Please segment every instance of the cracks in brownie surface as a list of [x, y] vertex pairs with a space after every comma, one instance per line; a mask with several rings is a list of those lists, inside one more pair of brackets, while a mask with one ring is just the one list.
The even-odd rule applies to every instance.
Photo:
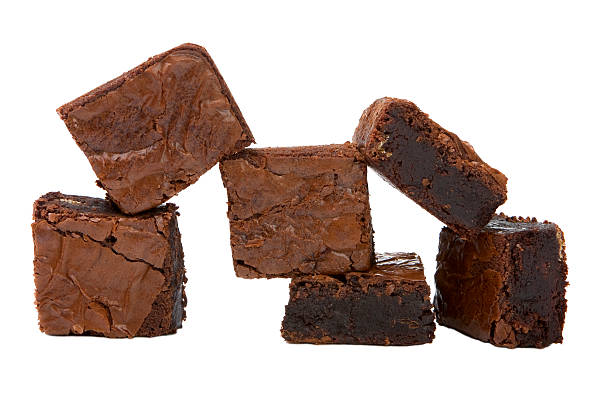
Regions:
[[[108, 325], [108, 332], [111, 333], [114, 329], [128, 337], [132, 337], [131, 333], [119, 326], [116, 326], [113, 318], [111, 308], [112, 302], [100, 296], [92, 296], [87, 293], [79, 282], [76, 276], [68, 272], [65, 276], [79, 292], [86, 302], [83, 306], [88, 309], [93, 310], [92, 306], [96, 305], [104, 311], [104, 317]], [[84, 334], [104, 335], [106, 334], [102, 331], [90, 329], [84, 330], [86, 328], [81, 326], [82, 333], [78, 332], [74, 333], [74, 329], [71, 329], [71, 334]], [[52, 297], [47, 300], [52, 303], [57, 302]], [[87, 321], [83, 316], [82, 321]], [[86, 311], [82, 309], [82, 314]]]
[[[169, 272], [169, 268], [173, 268], [172, 264], [168, 264], [168, 254], [163, 261], [163, 267], [159, 267], [144, 259], [125, 254], [112, 247], [117, 241], [124, 242], [121, 236], [115, 236], [116, 227], [120, 222], [109, 217], [99, 216], [81, 217], [64, 214], [53, 213], [52, 222], [46, 214], [37, 218], [36, 222], [47, 226], [50, 232], [59, 235], [61, 242], [58, 250], [63, 251], [69, 239], [80, 240], [93, 246], [88, 249], [92, 250], [97, 246], [101, 248], [107, 248], [112, 255], [120, 257], [122, 261], [146, 266], [142, 273], [133, 277], [138, 281], [145, 279], [153, 279], [149, 273], [160, 274], [155, 279], [162, 282], [158, 293], [154, 294], [152, 299], [152, 308], [144, 318], [144, 323], [155, 310], [155, 305], [166, 297], [171, 290], [184, 290], [184, 282], [178, 283], [174, 289], [175, 280]], [[82, 299], [79, 314], [81, 321], [88, 322], [92, 312], [100, 321], [91, 328], [83, 327], [81, 322], [71, 329], [72, 334], [87, 335], [97, 335], [115, 337], [131, 337], [148, 334], [139, 334], [140, 328], [133, 332], [119, 325], [113, 317], [113, 312], [122, 311], [123, 307], [118, 299], [110, 299], [100, 295], [93, 287], [87, 290], [93, 293], [88, 293], [80, 281], [78, 276], [91, 275], [91, 271], [95, 269], [100, 260], [91, 259], [91, 264], [81, 269], [82, 275], [76, 274], [67, 269], [61, 275], [76, 291]], [[106, 237], [101, 239], [102, 234], [96, 232], [97, 240], [89, 234], [78, 231], [63, 230], [56, 225], [68, 219], [80, 221], [91, 222], [91, 218], [98, 218], [106, 221], [110, 220], [113, 229], [109, 231], [105, 228], [112, 228], [103, 224]], [[142, 231], [149, 235], [158, 235], [166, 241], [170, 238], [163, 234], [163, 223], [169, 220], [166, 213], [153, 217], [153, 228], [149, 231]], [[40, 298], [37, 286], [37, 307], [43, 302], [56, 303], [56, 296]], [[50, 272], [49, 282], [58, 276], [54, 266]], [[132, 284], [136, 282], [129, 281], [125, 293], [131, 293]], [[180, 274], [184, 281], [184, 267]], [[100, 258], [102, 252], [95, 251]], [[171, 244], [167, 251], [173, 251]], [[172, 230], [167, 233], [172, 234]]]
[[[325, 219], [319, 219], [314, 229], [305, 229], [299, 224], [285, 223], [282, 219], [276, 222], [269, 217], [283, 217], [289, 211], [282, 205], [277, 205], [272, 213], [257, 213], [246, 219], [237, 220], [232, 218], [230, 222], [235, 225], [231, 234], [233, 247], [242, 247], [246, 250], [253, 247], [260, 248], [268, 239], [276, 239], [279, 233], [288, 234], [284, 239], [283, 251], [287, 253], [301, 253], [299, 262], [291, 262], [290, 267], [284, 275], [292, 276], [309, 274], [302, 269], [309, 263], [313, 264], [312, 270], [319, 270], [319, 266], [323, 263], [330, 262], [346, 264], [346, 270], [364, 269], [366, 254], [373, 245], [370, 230], [369, 217], [356, 215], [361, 226], [359, 240], [349, 247], [337, 250], [329, 247], [335, 245], [325, 239]], [[245, 227], [245, 223], [256, 223], [256, 230]], [[237, 263], [254, 268], [242, 259], [236, 259]], [[299, 250], [294, 248], [294, 244], [300, 246]], [[369, 258], [372, 264], [373, 253]], [[251, 258], [247, 254], [247, 261]], [[258, 275], [263, 274], [257, 270]], [[267, 254], [269, 249], [264, 249]], [[305, 247], [310, 249], [306, 252]]]
[[[267, 209], [257, 212], [253, 212], [252, 214], [245, 218], [236, 217], [235, 214], [232, 218], [231, 221], [245, 222], [259, 219], [265, 216], [275, 215], [283, 212], [286, 207], [290, 206], [290, 204], [284, 203], [280, 203], [272, 206]], [[240, 197], [236, 194], [241, 201], [246, 201]]]
[[[343, 162], [325, 167], [323, 172], [317, 169], [314, 175], [288, 172], [282, 172], [283, 166], [270, 168], [263, 155], [244, 153], [221, 166], [221, 171], [228, 194], [231, 239], [236, 265], [249, 266], [256, 275], [266, 275], [266, 265], [275, 263], [271, 258], [285, 258], [275, 264], [276, 272], [269, 276], [288, 276], [305, 275], [324, 264], [338, 264], [347, 265], [347, 270], [357, 268], [364, 269], [372, 262], [366, 262], [367, 252], [372, 252], [371, 217], [369, 213], [368, 189], [361, 172], [365, 170], [365, 163], [358, 168]], [[266, 191], [260, 191], [254, 186], [250, 186], [236, 177], [245, 173], [249, 174], [255, 171]], [[342, 172], [347, 165], [350, 170], [345, 176]]]
[[[115, 327], [111, 311], [108, 302], [100, 297], [96, 296], [91, 296], [87, 294], [78, 281], [74, 275], [67, 274], [68, 279], [78, 288], [82, 296], [88, 301], [87, 308], [91, 308], [91, 305], [94, 304], [100, 307], [104, 310], [105, 316], [107, 322], [109, 327], [109, 331], [112, 331], [112, 329], [116, 329], [120, 332], [129, 336], [131, 334], [119, 327]], [[89, 330], [89, 331], [102, 334], [104, 334], [100, 332], [95, 330]]]
[[[334, 168], [314, 175], [304, 176], [296, 176], [295, 184], [289, 187], [296, 190], [295, 192], [280, 202], [273, 203], [270, 207], [260, 209], [243, 218], [238, 217], [232, 214], [233, 219], [247, 220], [251, 218], [260, 216], [267, 213], [274, 212], [280, 208], [285, 208], [289, 210], [294, 210], [301, 207], [310, 205], [314, 201], [318, 203], [322, 196], [321, 192], [327, 189], [331, 189], [331, 195], [348, 200], [347, 195], [351, 197], [351, 201], [364, 202], [368, 202], [368, 196], [367, 185], [363, 186], [355, 185], [338, 185], [337, 176], [337, 172]], [[267, 162], [261, 163], [253, 163], [256, 158], [250, 156], [246, 156], [237, 160], [243, 160], [254, 168], [270, 174], [276, 177], [284, 179], [293, 175], [289, 170], [287, 173], [279, 173], [272, 170], [269, 166]], [[235, 203], [230, 198], [230, 213], [233, 206], [240, 205], [250, 209], [251, 195], [243, 198], [240, 194], [240, 185], [231, 187], [233, 195], [238, 199]], [[326, 180], [330, 174], [334, 175], [331, 180]], [[228, 193], [230, 193], [230, 188], [228, 188]], [[358, 197], [363, 194], [363, 198]], [[229, 178], [226, 175], [224, 179]]]
[[[58, 233], [64, 237], [68, 237], [76, 235], [85, 241], [95, 242], [101, 246], [109, 249], [116, 255], [122, 257], [125, 261], [133, 263], [143, 263], [147, 265], [151, 268], [161, 273], [165, 276], [164, 268], [160, 268], [143, 259], [137, 258], [133, 259], [118, 251], [112, 246], [117, 242], [117, 238], [113, 234], [115, 231], [118, 223], [115, 220], [111, 234], [103, 241], [97, 240], [87, 234], [76, 231], [63, 231], [58, 228], [54, 222], [52, 222], [47, 218], [40, 220], [45, 222], [51, 226], [54, 232]], [[158, 233], [163, 236], [163, 234], [157, 230]]]
[[243, 260], [239, 259], [238, 258], [235, 262], [236, 266], [241, 266], [248, 269], [254, 273], [257, 277], [259, 277], [266, 276], [260, 272], [256, 267], [248, 264]]
[[[252, 211], [250, 215], [243, 217], [236, 216], [230, 209], [232, 220], [241, 221], [247, 221], [260, 218], [263, 216], [278, 214], [284, 211], [294, 211], [302, 207], [307, 207], [312, 199], [308, 199], [309, 195], [318, 198], [320, 197], [320, 192], [313, 192], [309, 190], [302, 196], [297, 194], [282, 201], [274, 204], [269, 207], [261, 209], [257, 211]], [[233, 191], [235, 195], [238, 198], [239, 202], [231, 202], [231, 206], [240, 205], [244, 205], [248, 207], [248, 203], [251, 201], [251, 197], [241, 197], [237, 189]], [[325, 184], [322, 189], [329, 186], [334, 188], [337, 186]], [[296, 200], [296, 196], [300, 198]]]
[[[109, 324], [109, 327], [113, 328], [114, 324], [112, 314], [110, 308], [107, 304], [103, 302], [99, 299], [91, 299], [91, 302], [96, 304], [102, 307], [105, 312], [107, 320]], [[122, 332], [124, 332], [125, 331], [121, 329], [116, 327], [115, 328]]]

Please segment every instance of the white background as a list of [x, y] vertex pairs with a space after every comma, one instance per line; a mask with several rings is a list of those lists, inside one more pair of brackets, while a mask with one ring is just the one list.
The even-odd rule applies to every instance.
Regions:
[[[611, 13], [604, 2], [424, 2], [316, 3], [213, 3], [81, 1], [77, 2], [3, 3], [1, 12], [2, 212], [2, 260], [0, 405], [8, 407], [38, 403], [47, 406], [341, 406], [513, 406], [603, 406], [610, 403], [607, 389], [610, 378], [610, 211]], [[288, 345], [281, 339], [279, 329], [288, 295], [288, 280], [240, 280], [233, 275], [225, 194], [217, 166], [172, 200], [180, 206], [180, 221], [188, 275], [188, 318], [179, 334], [160, 338], [125, 340], [47, 336], [39, 333], [33, 295], [31, 221], [32, 203], [39, 195], [51, 191], [103, 197], [103, 192], [94, 185], [95, 175], [54, 109], [155, 55], [186, 41], [205, 45], [223, 74], [260, 146], [341, 143], [350, 139], [363, 109], [378, 97], [389, 96], [411, 99], [440, 124], [471, 143], [483, 159], [509, 176], [509, 199], [501, 209], [509, 215], [533, 216], [557, 222], [565, 232], [569, 267], [568, 310], [563, 343], [543, 350], [495, 348], [439, 326], [433, 344], [410, 347]], [[370, 171], [369, 178], [376, 247], [379, 251], [406, 250], [420, 253], [432, 285], [440, 223]]]

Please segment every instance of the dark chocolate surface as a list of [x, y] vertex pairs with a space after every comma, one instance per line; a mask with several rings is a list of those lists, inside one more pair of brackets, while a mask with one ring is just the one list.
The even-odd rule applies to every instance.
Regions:
[[533, 219], [510, 218], [502, 215], [494, 217], [479, 235], [469, 240], [463, 239], [446, 227], [441, 233], [436, 276], [436, 295], [434, 301], [438, 322], [478, 339], [503, 347], [545, 347], [553, 343], [562, 343], [562, 332], [566, 308], [565, 291], [567, 271], [563, 234], [557, 225], [548, 222], [540, 223]]
[[327, 276], [323, 275], [304, 276], [292, 279], [290, 286], [290, 297], [281, 331], [282, 336], [290, 343], [336, 344], [412, 345], [428, 343], [433, 340], [435, 327], [433, 314], [431, 308], [429, 288], [425, 280], [420, 259], [416, 254], [409, 253], [377, 254], [377, 259], [381, 264], [366, 272], [355, 272], [344, 275]]
[[281, 148], [247, 149], [221, 162], [220, 168], [223, 181], [228, 193], [228, 217], [230, 221], [231, 244], [235, 270], [238, 277], [253, 278], [291, 277], [310, 274], [335, 274], [356, 270], [369, 270], [373, 257], [373, 233], [371, 225], [366, 166], [353, 145], [336, 145]]
[[58, 112], [77, 143], [87, 157], [99, 180], [99, 185], [106, 190], [111, 200], [125, 213], [133, 214], [156, 207], [195, 181], [223, 157], [236, 152], [255, 141], [229, 90], [211, 58], [204, 48], [191, 44], [184, 44], [162, 54], [155, 56], [139, 66], [102, 86], [59, 108]]
[[37, 306], [41, 331], [53, 335], [90, 335], [114, 337], [154, 336], [173, 333], [181, 326], [185, 316], [184, 275], [183, 254], [177, 222], [176, 206], [168, 204], [137, 216], [127, 216], [121, 213], [107, 200], [49, 192], [34, 203], [33, 233], [35, 254], [34, 267]]
[[497, 207], [506, 200], [506, 176], [487, 165], [475, 152], [471, 145], [441, 127], [409, 101], [391, 98], [383, 98], [374, 102], [363, 114], [353, 137], [354, 141], [370, 165], [389, 182], [455, 231], [463, 235], [473, 234], [486, 225], [493, 215]]

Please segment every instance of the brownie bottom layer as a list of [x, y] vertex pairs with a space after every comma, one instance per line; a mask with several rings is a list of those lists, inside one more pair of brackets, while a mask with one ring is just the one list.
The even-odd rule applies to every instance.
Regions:
[[286, 308], [286, 313], [281, 332], [284, 339], [292, 343], [335, 344], [409, 345], [413, 345], [429, 343], [433, 340], [435, 327], [433, 314], [430, 309], [430, 304], [415, 292], [400, 296], [382, 296], [373, 294], [355, 295], [344, 298], [305, 298], [292, 301]]

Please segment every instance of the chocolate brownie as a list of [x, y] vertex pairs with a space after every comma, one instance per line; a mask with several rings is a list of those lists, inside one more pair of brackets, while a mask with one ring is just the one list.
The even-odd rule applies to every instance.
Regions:
[[334, 145], [278, 148], [248, 149], [220, 162], [221, 175], [228, 194], [228, 217], [230, 221], [231, 245], [236, 275], [245, 278], [293, 277], [310, 274], [336, 274], [353, 270], [369, 270], [373, 259], [373, 238], [369, 202], [366, 166], [354, 146], [348, 144]]
[[436, 289], [434, 304], [438, 322], [480, 340], [508, 348], [523, 347], [543, 348], [553, 343], [561, 343], [566, 305], [565, 292], [567, 272], [564, 237], [560, 228], [552, 222], [539, 223], [536, 219], [507, 217], [502, 214], [493, 218], [479, 235], [469, 240], [463, 239], [448, 228], [443, 229], [440, 236], [437, 270], [435, 275]]
[[128, 72], [61, 107], [57, 110], [77, 143], [88, 159], [99, 180], [98, 185], [107, 191], [109, 197], [124, 213], [133, 214], [156, 207], [194, 182], [224, 156], [235, 153], [255, 141], [227, 86], [205, 48], [191, 44], [184, 44], [156, 56]]
[[496, 208], [506, 201], [506, 176], [487, 165], [475, 152], [471, 145], [461, 140], [454, 134], [444, 129], [433, 121], [414, 104], [405, 100], [390, 98], [377, 99], [363, 114], [353, 137], [353, 139], [371, 167], [389, 182], [460, 235], [472, 235], [484, 227], [494, 214]]
[[135, 216], [122, 215], [108, 200], [49, 192], [35, 202], [33, 230], [35, 259], [34, 268], [37, 306], [41, 331], [51, 335], [89, 335], [113, 337], [155, 336], [174, 333], [180, 328], [185, 317], [186, 298], [184, 292], [185, 273], [180, 235], [177, 223], [177, 207], [171, 203]]
[[426, 282], [420, 257], [413, 253], [377, 254], [376, 266], [367, 272], [353, 272], [346, 274], [328, 276], [324, 275], [305, 276], [292, 279], [290, 286], [290, 297], [281, 331], [283, 337], [289, 342], [323, 344], [328, 343], [347, 344], [402, 345], [413, 345], [433, 342], [435, 326], [432, 306], [429, 299], [430, 289]]

